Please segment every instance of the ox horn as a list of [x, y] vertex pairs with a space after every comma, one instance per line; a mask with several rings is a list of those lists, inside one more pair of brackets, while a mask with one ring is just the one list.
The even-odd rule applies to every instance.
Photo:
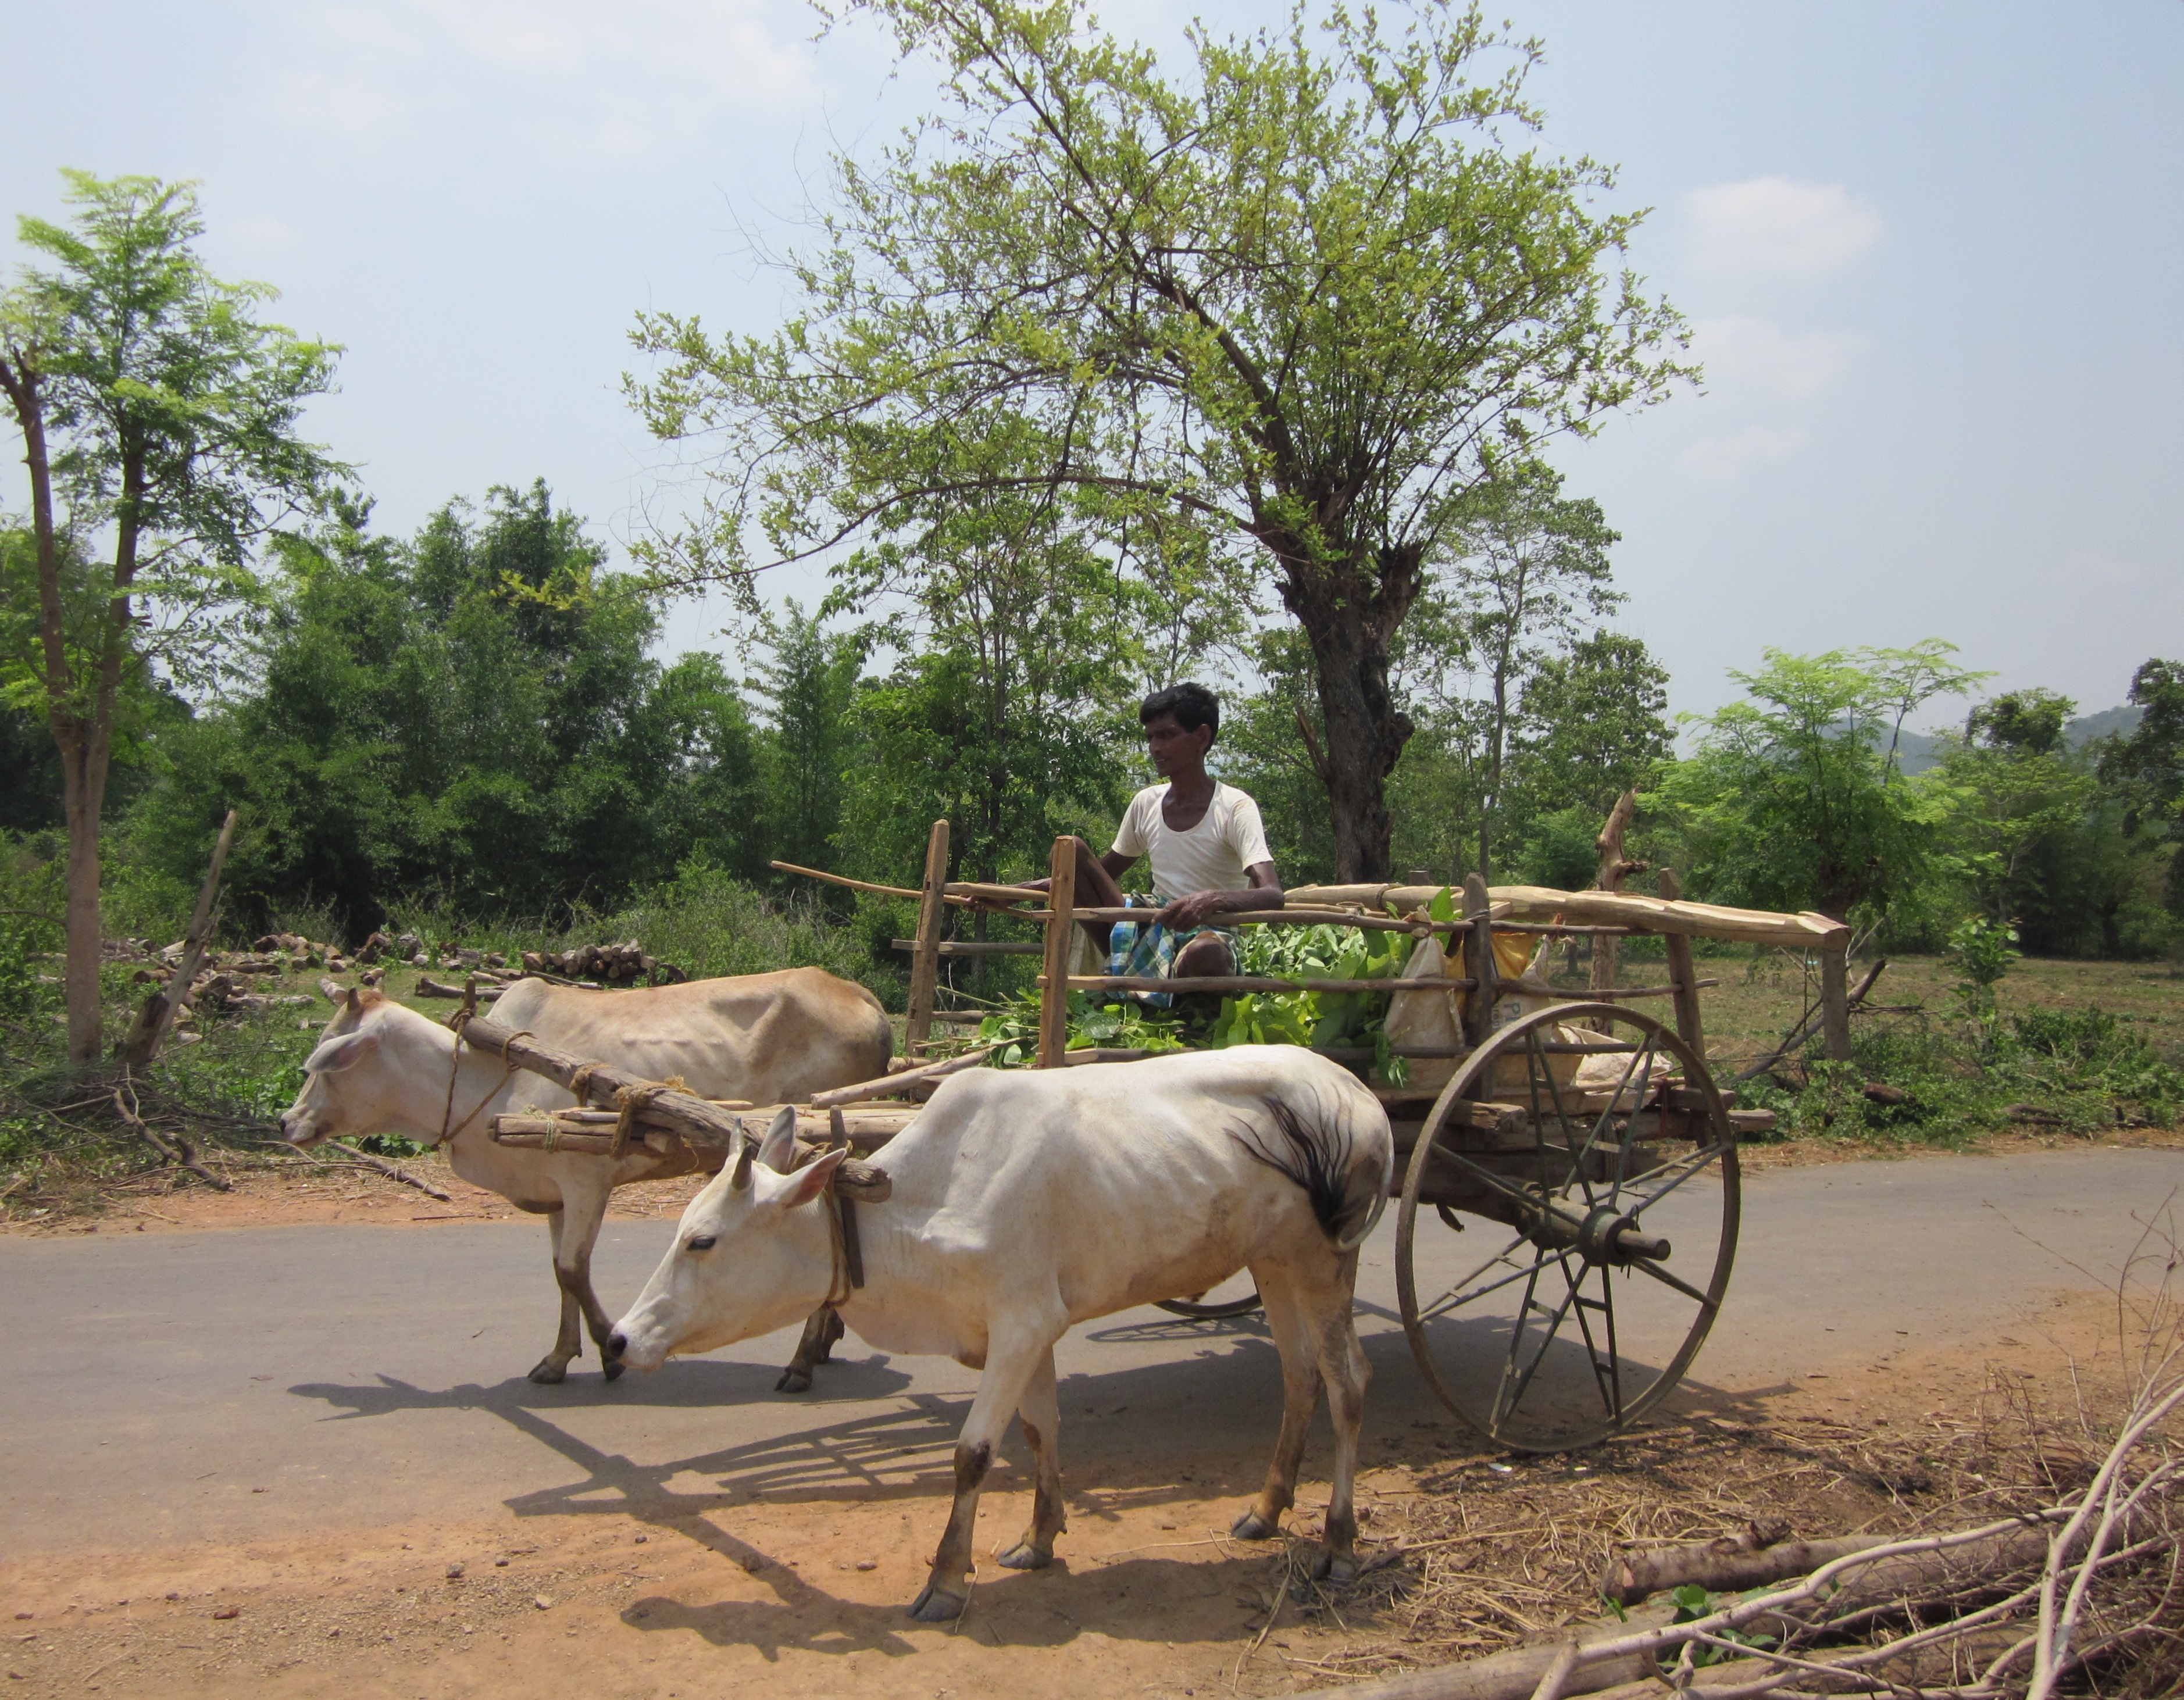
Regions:
[[730, 1179], [730, 1190], [738, 1192], [748, 1191], [751, 1184], [756, 1147], [747, 1134], [744, 1137]]

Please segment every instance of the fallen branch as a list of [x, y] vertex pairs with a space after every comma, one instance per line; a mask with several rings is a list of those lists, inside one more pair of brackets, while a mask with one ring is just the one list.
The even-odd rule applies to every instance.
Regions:
[[231, 1182], [204, 1168], [198, 1161], [185, 1137], [176, 1134], [171, 1142], [142, 1119], [132, 1084], [125, 1073], [121, 1082], [112, 1090], [111, 1099], [117, 1115], [168, 1162], [188, 1170], [219, 1191], [232, 1191]]

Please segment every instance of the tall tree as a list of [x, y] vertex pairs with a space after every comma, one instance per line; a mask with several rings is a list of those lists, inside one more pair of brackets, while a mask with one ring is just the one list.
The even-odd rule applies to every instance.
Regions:
[[[254, 316], [270, 289], [214, 280], [192, 249], [203, 228], [193, 188], [136, 176], [108, 181], [68, 171], [68, 200], [79, 210], [70, 228], [28, 216], [19, 220], [20, 240], [53, 262], [53, 270], [27, 269], [0, 302], [0, 380], [25, 444], [40, 614], [39, 683], [62, 767], [67, 835], [65, 984], [70, 1056], [81, 1066], [96, 1060], [101, 1045], [99, 836], [120, 706], [127, 681], [156, 668], [186, 684], [218, 672], [233, 643], [235, 615], [257, 595], [249, 563], [256, 543], [340, 471], [296, 432], [303, 403], [330, 387], [335, 351]], [[71, 623], [63, 561], [72, 543], [89, 550], [95, 538], [108, 543], [102, 610], [92, 621]]]
[[1502, 132], [1537, 125], [1521, 85], [1540, 48], [1496, 35], [1474, 8], [1419, 0], [1409, 26], [1391, 34], [1373, 12], [1294, 10], [1285, 28], [1223, 40], [1193, 27], [1191, 72], [1171, 79], [1149, 53], [1097, 31], [1079, 0], [850, 0], [892, 28], [902, 53], [939, 60], [949, 109], [914, 129], [872, 169], [841, 157], [822, 248], [788, 263], [805, 304], [772, 337], [716, 337], [691, 317], [642, 315], [636, 338], [661, 365], [629, 393], [649, 426], [664, 438], [703, 438], [716, 454], [714, 503], [693, 527], [652, 548], [654, 570], [677, 582], [748, 575], [753, 531], [784, 557], [829, 548], [861, 533], [905, 499], [964, 492], [964, 464], [928, 446], [970, 420], [1011, 412], [1034, 422], [1050, 454], [1034, 468], [1006, 459], [968, 476], [983, 487], [1068, 484], [1103, 498], [1112, 531], [1189, 528], [1200, 536], [1210, 586], [1270, 582], [1309, 643], [1326, 744], [1323, 772], [1340, 878], [1384, 873], [1391, 833], [1384, 789], [1412, 727], [1390, 688], [1390, 648], [1495, 453], [1519, 456], [1544, 433], [1591, 432], [1610, 410], [1659, 400], [1680, 376], [1680, 320], [1611, 264], [1637, 220], [1591, 210], [1613, 181], [1607, 168], [1502, 144]]
[[850, 718], [864, 658], [858, 638], [827, 631], [823, 620], [790, 599], [782, 610], [761, 610], [758, 619], [759, 644], [765, 652], [750, 682], [766, 724], [762, 748], [769, 857], [806, 866], [827, 866], [842, 818], [844, 789], [856, 744]]
[[1507, 743], [1523, 691], [1539, 669], [1577, 643], [1587, 627], [1624, 600], [1611, 587], [1607, 549], [1620, 536], [1607, 527], [1596, 502], [1562, 498], [1560, 475], [1535, 461], [1479, 487], [1454, 534], [1452, 566], [1437, 590], [1461, 637], [1454, 648], [1466, 659], [1482, 694], [1468, 705], [1477, 739], [1476, 867], [1490, 883], [1496, 817], [1503, 800]]

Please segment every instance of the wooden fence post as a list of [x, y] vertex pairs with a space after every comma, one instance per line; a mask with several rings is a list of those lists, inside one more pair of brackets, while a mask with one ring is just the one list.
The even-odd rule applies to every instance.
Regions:
[[[1702, 1061], [1706, 1056], [1693, 946], [1688, 935], [1666, 932], [1662, 935], [1668, 965], [1675, 989], [1674, 999], [1674, 1017], [1679, 1035]], [[1682, 895], [1680, 882], [1672, 867], [1663, 867], [1658, 870], [1658, 896], [1668, 901], [1680, 900]]]
[[935, 999], [941, 928], [945, 911], [944, 890], [948, 877], [950, 824], [944, 818], [935, 821], [931, 827], [919, 912], [905, 1027], [905, 1053], [913, 1058], [929, 1036]]
[[[1645, 871], [1646, 864], [1628, 860], [1624, 854], [1624, 834], [1635, 817], [1637, 794], [1627, 789], [1618, 800], [1595, 844], [1599, 858], [1595, 889], [1619, 893], [1629, 873]], [[1612, 936], [1593, 935], [1591, 946], [1591, 955], [1589, 983], [1594, 991], [1613, 989], [1619, 969], [1619, 939]], [[1610, 1023], [1597, 1017], [1592, 1024], [1597, 1031], [1607, 1032]]]
[[1464, 951], [1466, 971], [1475, 983], [1465, 1002], [1467, 1041], [1474, 1047], [1485, 1043], [1489, 1034], [1498, 970], [1492, 946], [1489, 890], [1483, 878], [1474, 872], [1466, 876], [1463, 884], [1463, 913], [1474, 918], [1466, 932]]
[[1040, 1033], [1036, 1066], [1043, 1068], [1063, 1066], [1067, 1046], [1068, 973], [1076, 929], [1072, 916], [1077, 864], [1075, 838], [1067, 835], [1056, 839], [1051, 856], [1048, 919], [1045, 929], [1045, 984], [1041, 995]]
[[1852, 1055], [1848, 1010], [1847, 958], [1848, 932], [1845, 933], [1841, 947], [1823, 947], [1821, 954], [1821, 998], [1825, 1045], [1827, 1056], [1832, 1061], [1850, 1061]]

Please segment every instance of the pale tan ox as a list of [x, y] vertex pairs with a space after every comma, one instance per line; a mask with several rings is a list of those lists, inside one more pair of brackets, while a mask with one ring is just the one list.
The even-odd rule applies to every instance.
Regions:
[[[298, 1148], [335, 1135], [394, 1134], [443, 1148], [456, 1174], [548, 1219], [562, 1307], [555, 1346], [529, 1373], [533, 1382], [560, 1382], [581, 1347], [580, 1319], [599, 1346], [609, 1380], [621, 1369], [603, 1352], [610, 1323], [591, 1285], [589, 1260], [613, 1188], [718, 1166], [722, 1153], [662, 1157], [636, 1146], [623, 1159], [499, 1145], [490, 1138], [493, 1118], [504, 1112], [567, 1107], [573, 1096], [538, 1075], [508, 1069], [499, 1057], [461, 1048], [448, 1028], [370, 989], [349, 989], [309, 1061], [305, 1086], [281, 1118], [282, 1136]], [[526, 978], [510, 986], [493, 1010], [497, 1020], [566, 1052], [660, 1080], [679, 1076], [696, 1095], [764, 1104], [803, 1101], [816, 1092], [884, 1075], [892, 1051], [892, 1030], [879, 1001], [862, 987], [811, 967], [641, 989], [598, 992]], [[840, 1329], [829, 1313], [815, 1316], [783, 1386], [799, 1391]]]

